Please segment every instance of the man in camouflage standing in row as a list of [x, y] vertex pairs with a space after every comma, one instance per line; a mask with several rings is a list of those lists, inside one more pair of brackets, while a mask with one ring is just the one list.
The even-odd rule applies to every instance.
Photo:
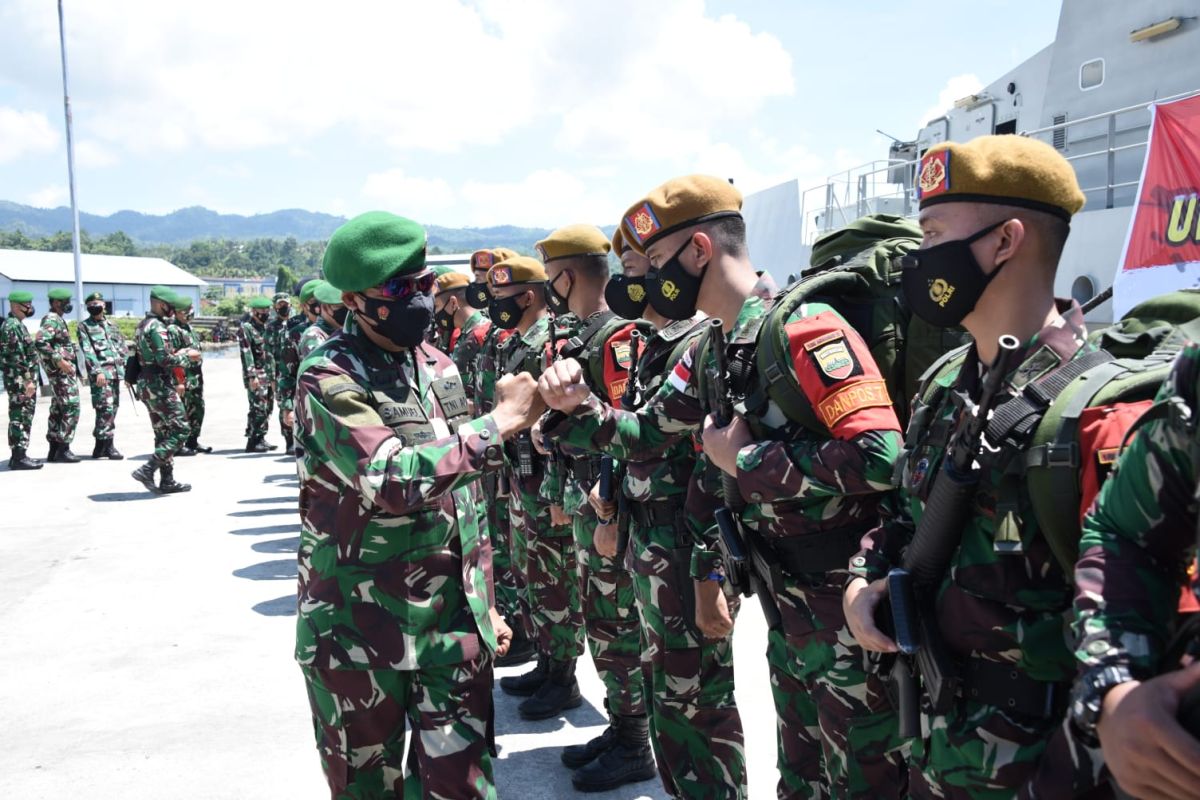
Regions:
[[265, 327], [264, 338], [272, 365], [270, 376], [270, 390], [278, 407], [278, 416], [281, 432], [285, 441], [285, 450], [290, 454], [293, 450], [293, 437], [292, 428], [297, 361], [293, 359], [290, 364], [285, 360], [289, 329], [295, 324], [302, 323], [303, 319], [292, 318], [291, 312], [290, 295], [281, 291], [275, 294], [272, 301], [275, 314]]
[[[138, 385], [140, 397], [147, 407], [154, 434], [155, 450], [147, 463], [131, 474], [152, 492], [165, 494], [189, 491], [192, 486], [175, 481], [173, 469], [174, 456], [186, 442], [189, 430], [181, 397], [180, 383], [174, 371], [190, 362], [198, 363], [202, 354], [196, 348], [176, 352], [171, 346], [167, 322], [177, 298], [166, 286], [154, 286], [151, 290], [150, 311], [137, 328], [134, 345], [138, 358]], [[154, 482], [156, 471], [161, 473], [158, 486]]]
[[62, 315], [71, 312], [71, 290], [64, 288], [55, 288], [48, 291], [50, 311], [43, 317], [35, 342], [45, 370], [50, 379], [53, 392], [48, 423], [47, 438], [50, 446], [47, 462], [76, 463], [80, 460], [70, 449], [75, 433], [80, 411], [79, 388], [74, 346], [71, 341], [68, 326]]
[[259, 295], [248, 302], [249, 312], [248, 318], [240, 323], [238, 333], [243, 382], [247, 391], [248, 409], [246, 433], [247, 437], [246, 452], [264, 453], [277, 447], [265, 442], [272, 405], [272, 384], [274, 373], [274, 366], [269, 347], [265, 338], [265, 332], [270, 314], [271, 302], [267, 297]]
[[[182, 399], [189, 430], [188, 438], [178, 454], [188, 456], [201, 452], [210, 453], [212, 449], [201, 444], [198, 439], [205, 415], [204, 384], [202, 358], [196, 361], [190, 361], [182, 367], [176, 369], [177, 380], [182, 377], [183, 394]], [[176, 298], [173, 315], [169, 328], [172, 348], [176, 351], [194, 350], [202, 353], [199, 333], [191, 325], [193, 300], [181, 295]]]
[[312, 299], [317, 307], [317, 317], [315, 322], [302, 330], [296, 349], [301, 361], [330, 337], [341, 331], [349, 311], [342, 303], [341, 292], [323, 280], [317, 280], [310, 283]]
[[120, 461], [123, 457], [114, 447], [115, 419], [120, 403], [120, 392], [128, 350], [128, 344], [116, 325], [106, 317], [106, 306], [102, 292], [93, 292], [84, 300], [88, 315], [77, 327], [77, 338], [87, 366], [91, 392], [91, 401], [95, 416], [93, 459], [106, 458]]
[[0, 369], [8, 399], [8, 442], [11, 452], [8, 468], [12, 470], [33, 470], [42, 468], [42, 462], [28, 457], [27, 452], [37, 396], [38, 355], [33, 339], [22, 321], [34, 314], [33, 297], [29, 291], [15, 290], [8, 295], [10, 310], [0, 327]]

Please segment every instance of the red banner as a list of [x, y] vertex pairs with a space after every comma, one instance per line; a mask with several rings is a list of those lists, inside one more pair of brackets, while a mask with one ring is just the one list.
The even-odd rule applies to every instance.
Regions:
[[1155, 295], [1196, 284], [1200, 274], [1200, 94], [1186, 99], [1152, 106], [1152, 122], [1145, 163], [1120, 269], [1114, 283], [1114, 312], [1118, 317], [1138, 303]]

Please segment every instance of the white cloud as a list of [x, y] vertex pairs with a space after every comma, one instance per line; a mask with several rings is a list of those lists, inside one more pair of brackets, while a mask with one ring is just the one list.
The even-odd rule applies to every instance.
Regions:
[[464, 207], [458, 210], [468, 224], [478, 226], [509, 224], [529, 226], [554, 226], [577, 223], [603, 224], [614, 221], [624, 208], [620, 200], [627, 202], [632, 198], [616, 198], [609, 196], [602, 183], [588, 182], [562, 169], [536, 170], [522, 180], [505, 182], [467, 181], [459, 191]]
[[454, 191], [445, 180], [438, 178], [432, 179], [409, 176], [400, 167], [368, 175], [361, 190], [362, 195], [369, 205], [424, 220], [436, 219], [437, 213], [451, 207], [455, 199]]
[[84, 140], [78, 141], [75, 147], [75, 157], [77, 166], [87, 169], [94, 168], [103, 168], [115, 165], [119, 160], [116, 154], [107, 146], [93, 140]]
[[0, 164], [10, 162], [29, 155], [38, 155], [51, 152], [59, 145], [59, 134], [52, 126], [45, 115], [32, 111], [21, 111], [6, 107], [0, 107]]
[[69, 191], [66, 185], [50, 185], [32, 193], [26, 198], [26, 204], [39, 208], [56, 208], [67, 204], [69, 200]]
[[939, 93], [937, 102], [923, 113], [918, 121], [918, 128], [924, 127], [928, 122], [944, 114], [953, 107], [955, 101], [975, 93], [985, 86], [976, 74], [970, 73], [955, 76], [949, 79]]

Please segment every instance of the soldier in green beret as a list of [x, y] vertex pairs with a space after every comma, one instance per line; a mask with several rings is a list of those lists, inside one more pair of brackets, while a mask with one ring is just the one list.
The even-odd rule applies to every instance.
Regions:
[[[274, 315], [264, 328], [264, 338], [272, 364], [270, 390], [278, 407], [278, 416], [281, 432], [285, 440], [285, 449], [291, 454], [293, 447], [292, 421], [293, 417], [295, 376], [285, 361], [285, 347], [290, 326], [295, 320], [291, 313], [290, 294], [281, 291], [275, 293], [272, 299]], [[298, 366], [298, 361], [293, 361], [293, 366]]]
[[80, 460], [69, 448], [74, 437], [80, 410], [75, 348], [71, 341], [68, 326], [63, 316], [73, 310], [70, 289], [55, 288], [48, 291], [50, 311], [43, 317], [35, 342], [45, 370], [50, 379], [53, 392], [47, 434], [50, 450], [47, 462], [76, 463]]
[[264, 442], [272, 407], [274, 364], [265, 336], [272, 305], [270, 299], [262, 295], [252, 298], [248, 303], [249, 311], [248, 318], [240, 323], [238, 333], [244, 385], [246, 389], [249, 407], [246, 432], [247, 436], [246, 452], [267, 452], [277, 447]]
[[[181, 397], [183, 381], [182, 371], [189, 362], [199, 363], [201, 352], [194, 348], [177, 351], [172, 348], [167, 323], [177, 300], [169, 288], [159, 285], [151, 288], [150, 311], [138, 326], [135, 335], [135, 347], [139, 365], [138, 386], [140, 397], [147, 407], [154, 432], [155, 448], [150, 460], [131, 475], [153, 493], [167, 494], [190, 491], [191, 485], [177, 482], [174, 477], [173, 459], [187, 441], [189, 429]], [[157, 486], [154, 481], [156, 470], [161, 475]]]
[[481, 531], [471, 485], [503, 464], [502, 444], [528, 425], [544, 408], [528, 375], [500, 380], [494, 412], [472, 420], [461, 382], [447, 356], [422, 341], [433, 317], [433, 274], [425, 267], [425, 233], [417, 223], [383, 212], [371, 212], [352, 219], [333, 234], [324, 258], [324, 274], [351, 311], [343, 331], [312, 352], [301, 364], [296, 403], [297, 435], [304, 448], [296, 655], [307, 685], [319, 750], [332, 797], [422, 797], [495, 798], [489, 739], [493, 655], [504, 650], [512, 636], [492, 607], [490, 555]]
[[342, 293], [323, 280], [315, 281], [312, 293], [312, 298], [318, 308], [318, 315], [315, 322], [306, 328], [301, 335], [297, 349], [299, 358], [302, 360], [331, 336], [340, 331], [346, 320], [348, 310], [342, 302]]
[[[189, 436], [178, 454], [188, 456], [198, 452], [210, 453], [213, 448], [202, 445], [198, 439], [205, 415], [204, 387], [202, 359], [187, 362], [182, 368], [183, 388], [182, 399], [189, 430]], [[199, 333], [190, 325], [193, 314], [193, 301], [189, 297], [178, 295], [174, 307], [174, 312], [169, 329], [172, 347], [176, 351], [194, 350], [202, 353]]]
[[120, 386], [129, 349], [126, 339], [114, 323], [106, 317], [106, 305], [102, 292], [93, 292], [84, 299], [88, 315], [77, 327], [77, 339], [84, 356], [91, 388], [91, 400], [95, 416], [94, 435], [95, 445], [91, 458], [118, 460], [124, 458], [114, 447], [115, 417], [120, 405]]
[[23, 321], [34, 313], [33, 296], [29, 291], [15, 290], [8, 295], [10, 310], [0, 327], [0, 369], [8, 399], [8, 441], [11, 451], [8, 468], [14, 470], [33, 470], [42, 468], [42, 462], [28, 457], [27, 452], [37, 396], [38, 355], [33, 339]]

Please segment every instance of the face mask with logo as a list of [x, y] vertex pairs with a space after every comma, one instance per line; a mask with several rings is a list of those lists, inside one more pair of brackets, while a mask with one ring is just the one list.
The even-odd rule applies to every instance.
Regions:
[[372, 323], [373, 330], [398, 347], [407, 348], [415, 347], [423, 341], [434, 315], [432, 295], [424, 292], [415, 292], [397, 299], [379, 300], [362, 295], [366, 307], [364, 312], [356, 312], [356, 315], [367, 319], [363, 324], [368, 325]]
[[447, 331], [454, 327], [454, 313], [448, 311], [449, 300], [440, 310], [435, 311], [435, 321], [440, 330]]
[[646, 276], [630, 277], [619, 274], [611, 277], [605, 289], [605, 299], [609, 309], [621, 318], [633, 320], [641, 317], [647, 305]]
[[545, 301], [553, 313], [558, 314], [563, 314], [569, 312], [569, 297], [573, 288], [573, 279], [569, 275], [570, 282], [567, 289], [566, 294], [560, 294], [555, 287], [555, 282], [568, 273], [563, 272], [556, 276], [555, 280], [549, 281], [543, 284]]
[[510, 296], [512, 297], [496, 298], [489, 303], [489, 315], [492, 320], [499, 328], [507, 330], [516, 329], [526, 309], [521, 307], [517, 302], [522, 295]]
[[989, 285], [1008, 261], [999, 264], [990, 275], [985, 274], [969, 246], [1007, 221], [1002, 220], [979, 231], [964, 239], [949, 241], [932, 247], [915, 250], [898, 258], [897, 262], [902, 271], [902, 292], [913, 313], [931, 325], [946, 328], [958, 326], [966, 316], [972, 312]]
[[488, 308], [489, 303], [491, 298], [486, 283], [470, 283], [466, 289], [466, 303], [473, 308], [482, 310]]
[[650, 269], [645, 279], [648, 302], [655, 311], [667, 318], [673, 320], [689, 319], [695, 314], [699, 291], [703, 280], [704, 272], [697, 276], [690, 275], [678, 258], [691, 243], [690, 237], [660, 269]]

